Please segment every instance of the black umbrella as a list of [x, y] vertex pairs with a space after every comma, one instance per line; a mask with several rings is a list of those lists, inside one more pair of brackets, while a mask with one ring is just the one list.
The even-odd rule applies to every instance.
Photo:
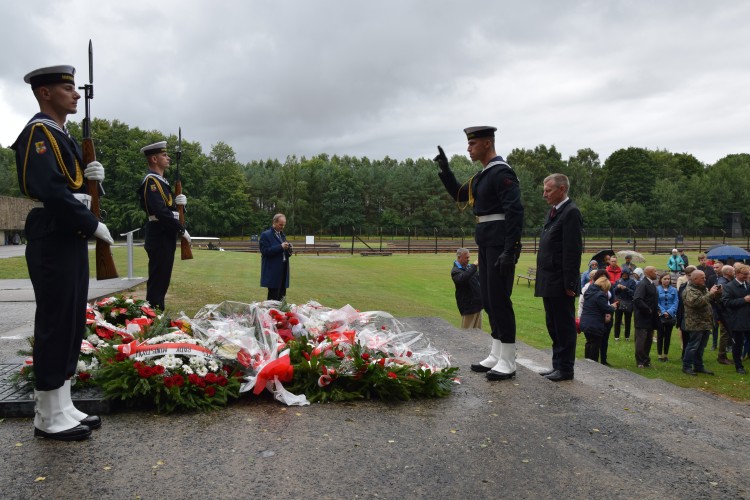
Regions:
[[[611, 249], [605, 249], [595, 254], [589, 261], [593, 260], [597, 261], [600, 269], [605, 269], [605, 256], [614, 256], [615, 252]], [[588, 262], [587, 265], [588, 268]]]

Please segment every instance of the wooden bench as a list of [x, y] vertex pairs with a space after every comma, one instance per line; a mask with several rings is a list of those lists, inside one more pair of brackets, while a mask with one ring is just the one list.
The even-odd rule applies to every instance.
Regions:
[[520, 279], [526, 279], [527, 281], [527, 285], [530, 287], [531, 282], [536, 280], [536, 276], [537, 268], [535, 267], [529, 267], [526, 275], [522, 275], [522, 274], [517, 275], [517, 280], [516, 284], [518, 284]]

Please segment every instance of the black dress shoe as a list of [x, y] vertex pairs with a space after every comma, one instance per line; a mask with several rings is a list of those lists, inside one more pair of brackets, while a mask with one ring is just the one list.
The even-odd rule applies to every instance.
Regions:
[[471, 366], [471, 370], [475, 372], [487, 372], [491, 370], [491, 367], [485, 367], [484, 365], [478, 364], [472, 364]]
[[575, 377], [573, 372], [564, 372], [559, 370], [555, 370], [554, 372], [550, 374], [545, 376], [546, 379], [557, 382], [560, 381], [571, 380]]
[[100, 428], [102, 424], [100, 416], [90, 415], [85, 418], [79, 422], [82, 425], [89, 427], [90, 430], [95, 430]]
[[736, 371], [738, 374], [745, 375], [746, 373], [747, 372], [743, 369], [745, 368], [737, 368]]
[[557, 370], [553, 369], [551, 370], [545, 371], [540, 373], [541, 376], [546, 377], [546, 376], [551, 374], [555, 372]]
[[486, 375], [487, 379], [492, 381], [501, 380], [506, 380], [511, 379], [515, 377], [516, 373], [515, 371], [510, 374], [503, 373], [491, 370]]
[[83, 440], [89, 438], [91, 434], [90, 428], [84, 425], [79, 425], [70, 429], [54, 433], [49, 433], [36, 428], [34, 431], [34, 436], [50, 439], [64, 441], [74, 441]]
[[714, 372], [707, 370], [704, 368], [700, 369], [694, 369], [694, 372], [698, 373], [702, 373], [708, 375], [714, 375]]
[[698, 374], [691, 368], [683, 368], [682, 372], [688, 375], [695, 376]]

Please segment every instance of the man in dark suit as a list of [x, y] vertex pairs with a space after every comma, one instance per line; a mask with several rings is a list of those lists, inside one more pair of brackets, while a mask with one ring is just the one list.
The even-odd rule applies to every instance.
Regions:
[[745, 371], [742, 362], [742, 350], [746, 339], [750, 338], [750, 285], [747, 281], [750, 276], [750, 266], [742, 265], [735, 270], [735, 278], [722, 286], [722, 295], [721, 302], [723, 306], [724, 318], [731, 333], [734, 343], [732, 350], [733, 359], [737, 373], [745, 375]]
[[535, 285], [535, 296], [543, 298], [548, 332], [552, 340], [552, 370], [542, 373], [549, 381], [573, 380], [577, 334], [575, 319], [575, 298], [581, 291], [580, 275], [583, 221], [580, 210], [568, 196], [570, 185], [567, 176], [560, 174], [553, 174], [544, 179], [543, 197], [552, 208], [546, 218], [541, 237], [537, 257], [537, 279]]
[[634, 309], [635, 337], [635, 357], [639, 368], [645, 368], [650, 366], [650, 351], [653, 340], [653, 332], [658, 327], [659, 317], [658, 294], [654, 282], [657, 278], [657, 270], [652, 266], [647, 266], [644, 270], [645, 277], [637, 284], [633, 299]]
[[286, 290], [289, 286], [289, 259], [292, 254], [292, 245], [287, 241], [283, 231], [286, 224], [286, 218], [284, 214], [275, 214], [272, 221], [272, 227], [261, 233], [259, 241], [261, 256], [261, 287], [268, 288], [267, 299], [280, 301], [286, 296]]
[[441, 170], [438, 174], [447, 191], [456, 202], [465, 202], [472, 206], [476, 217], [475, 240], [478, 246], [480, 287], [483, 307], [488, 314], [491, 330], [492, 341], [489, 357], [470, 366], [473, 371], [486, 373], [488, 380], [508, 380], [515, 377], [516, 369], [515, 353], [516, 329], [515, 317], [511, 296], [515, 274], [515, 266], [521, 251], [520, 239], [523, 226], [524, 208], [521, 202], [521, 192], [518, 177], [510, 166], [495, 150], [495, 127], [479, 126], [464, 129], [468, 143], [468, 150], [471, 160], [480, 162], [483, 168], [464, 183], [459, 183], [450, 168], [447, 157], [439, 145], [439, 154], [435, 159]]

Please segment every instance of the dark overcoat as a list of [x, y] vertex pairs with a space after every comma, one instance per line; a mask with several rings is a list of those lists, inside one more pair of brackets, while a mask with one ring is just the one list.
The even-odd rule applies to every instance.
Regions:
[[456, 300], [459, 311], [462, 316], [473, 314], [482, 311], [482, 303], [479, 276], [477, 272], [478, 267], [472, 264], [468, 264], [464, 267], [460, 267], [457, 261], [455, 262], [451, 271], [451, 276], [456, 288], [455, 293]]
[[637, 284], [633, 299], [634, 307], [634, 320], [635, 328], [651, 330], [657, 329], [659, 325], [659, 316], [658, 293], [654, 284], [648, 278], [644, 278]]
[[723, 307], [723, 315], [730, 331], [750, 331], [750, 303], [745, 301], [745, 296], [750, 294], [750, 290], [746, 290], [736, 279], [733, 279], [722, 286], [722, 294], [721, 303]]
[[[281, 244], [286, 241], [285, 233], [281, 232], [277, 238], [275, 230], [272, 227], [261, 233], [259, 241], [259, 246], [261, 254], [261, 271], [260, 286], [267, 288], [288, 288], [290, 283], [289, 270], [289, 259], [292, 254], [291, 248], [285, 251]], [[285, 282], [281, 284], [282, 278], [282, 273], [286, 267]]]
[[572, 290], [578, 295], [581, 290], [580, 274], [581, 256], [583, 249], [582, 237], [583, 221], [582, 216], [578, 208], [572, 200], [568, 200], [557, 212], [554, 218], [547, 215], [540, 239], [539, 250], [537, 257], [537, 278], [535, 284], [535, 297], [561, 297], [566, 296], [566, 290]]

